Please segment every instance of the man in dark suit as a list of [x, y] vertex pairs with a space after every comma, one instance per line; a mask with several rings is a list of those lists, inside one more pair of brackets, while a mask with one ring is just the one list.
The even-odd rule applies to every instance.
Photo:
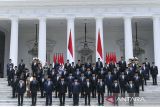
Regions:
[[85, 78], [84, 73], [81, 73], [81, 77], [79, 79], [81, 87], [81, 98], [84, 98], [84, 94], [85, 88], [86, 76]]
[[65, 81], [64, 82], [64, 77], [61, 77], [61, 79], [58, 85], [58, 89], [60, 102], [60, 106], [64, 106], [65, 104], [65, 94], [67, 91], [67, 85]]
[[79, 104], [79, 94], [81, 90], [81, 87], [79, 82], [78, 84], [78, 79], [75, 79], [73, 84], [72, 85], [73, 100], [73, 106], [78, 106]]
[[129, 95], [129, 105], [134, 106], [134, 100], [133, 100], [135, 92], [135, 87], [132, 80], [129, 80], [129, 83], [127, 87], [127, 91]]
[[54, 90], [53, 82], [52, 82], [50, 77], [48, 77], [48, 78], [44, 85], [44, 89], [46, 94], [46, 106], [50, 105], [51, 107], [52, 103], [52, 93]]
[[103, 65], [102, 60], [101, 62], [99, 57], [98, 60], [96, 63], [96, 70], [100, 71], [101, 69], [102, 67], [103, 69]]
[[114, 61], [112, 59], [111, 62], [109, 64], [109, 69], [112, 73], [113, 72], [115, 67], [116, 67]]
[[11, 65], [10, 64], [10, 68], [8, 72], [8, 85], [11, 85], [11, 81], [14, 79], [15, 71]]
[[120, 72], [125, 72], [126, 66], [126, 60], [125, 62], [124, 57], [121, 57], [121, 61], [118, 62], [120, 68]]
[[17, 87], [19, 80], [17, 76], [15, 75], [11, 82], [12, 90], [12, 98], [15, 98], [16, 96], [17, 91]]
[[93, 73], [91, 78], [92, 88], [92, 98], [96, 98], [96, 92], [97, 88], [96, 90], [97, 86], [97, 80], [98, 82], [96, 75], [94, 74]]
[[76, 69], [80, 69], [81, 71], [82, 65], [80, 60], [78, 60], [78, 63], [76, 65]]
[[91, 70], [89, 69], [91, 68], [87, 68], [87, 70], [85, 74], [86, 78], [91, 78], [92, 74]]
[[37, 97], [37, 93], [39, 86], [38, 80], [37, 82], [35, 75], [34, 77], [33, 75], [33, 79], [30, 83], [30, 88], [32, 100], [32, 106], [36, 106]]
[[58, 71], [60, 64], [59, 65], [58, 60], [56, 60], [56, 63], [54, 65], [55, 72], [59, 72]]
[[68, 93], [68, 97], [71, 98], [72, 98], [72, 83], [74, 82], [74, 78], [72, 74], [71, 72], [67, 78], [67, 83]]
[[[92, 89], [92, 85], [88, 77], [86, 80], [85, 86], [84, 84], [85, 94], [85, 105], [89, 105], [90, 107], [90, 96]], [[87, 100], [88, 98], [88, 102], [87, 104]]]
[[146, 67], [149, 69], [148, 75], [148, 79], [150, 79], [150, 67], [151, 69], [150, 63], [149, 63], [147, 58], [145, 58], [145, 62], [144, 62]]
[[103, 105], [104, 103], [104, 98], [105, 88], [105, 84], [102, 80], [102, 78], [99, 78], [98, 81], [97, 87], [98, 99], [98, 103], [99, 105]]
[[113, 82], [113, 75], [112, 77], [111, 72], [108, 72], [108, 75], [106, 75], [105, 82], [107, 86], [108, 91], [108, 95], [109, 97], [112, 93], [112, 90], [111, 90]]
[[21, 73], [24, 72], [25, 68], [25, 64], [23, 63], [23, 59], [21, 59], [21, 61], [18, 66], [19, 74], [19, 75], [23, 74]]
[[149, 70], [145, 65], [145, 64], [144, 62], [142, 68], [144, 75], [144, 82], [146, 86], [147, 84], [147, 80], [149, 77], [148, 73], [149, 75]]
[[127, 84], [126, 77], [124, 74], [124, 72], [122, 72], [119, 78], [119, 82], [120, 86], [121, 94], [124, 98], [125, 95], [126, 85]]
[[17, 86], [18, 100], [18, 106], [23, 106], [23, 100], [24, 94], [26, 90], [26, 87], [24, 81], [21, 79], [18, 84]]
[[71, 63], [70, 65], [69, 60], [67, 60], [67, 61], [64, 66], [64, 67], [68, 73], [70, 73]]
[[33, 75], [36, 75], [38, 70], [38, 64], [36, 59], [34, 59], [32, 63], [32, 67], [31, 65], [32, 69]]
[[157, 85], [157, 80], [158, 70], [157, 66], [155, 66], [154, 62], [152, 62], [151, 73], [153, 81], [153, 85]]
[[139, 68], [138, 73], [138, 74], [140, 78], [140, 84], [142, 88], [142, 91], [144, 91], [144, 70], [141, 69], [143, 68]]
[[114, 98], [114, 105], [117, 105], [118, 107], [118, 96], [120, 92], [120, 87], [117, 80], [114, 80], [114, 83], [112, 85], [112, 91]]
[[140, 77], [139, 77], [137, 72], [136, 72], [133, 80], [135, 87], [135, 96], [138, 97], [139, 97], [139, 91], [140, 81]]
[[89, 59], [86, 64], [85, 62], [85, 66], [86, 70], [87, 68], [91, 68], [91, 62], [90, 64]]
[[10, 67], [13, 68], [14, 66], [14, 64], [13, 64], [11, 59], [9, 59], [9, 62], [7, 64], [7, 76], [8, 76], [10, 68]]
[[58, 94], [58, 84], [60, 81], [61, 76], [60, 75], [58, 72], [54, 79], [55, 91], [55, 98], [57, 98]]

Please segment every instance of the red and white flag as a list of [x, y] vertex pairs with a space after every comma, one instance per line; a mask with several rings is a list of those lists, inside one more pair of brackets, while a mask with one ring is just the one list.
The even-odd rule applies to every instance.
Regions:
[[67, 54], [67, 58], [70, 62], [74, 62], [74, 44], [73, 46], [74, 41], [72, 40], [74, 40], [71, 29], [70, 29], [68, 41]]
[[101, 33], [100, 29], [98, 29], [97, 39], [96, 42], [97, 40], [96, 44], [97, 42], [96, 47], [96, 61], [99, 57], [101, 61], [104, 62], [104, 60], [103, 56], [104, 58], [103, 53], [103, 36], [102, 38], [103, 34], [102, 36]]

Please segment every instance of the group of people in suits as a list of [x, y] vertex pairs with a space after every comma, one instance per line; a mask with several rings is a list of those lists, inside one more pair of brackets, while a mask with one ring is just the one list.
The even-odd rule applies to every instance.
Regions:
[[[23, 100], [24, 94], [27, 90], [29, 92], [28, 96], [32, 98], [32, 106], [35, 106], [37, 101], [37, 92], [40, 91], [41, 98], [46, 98], [46, 106], [52, 105], [52, 97], [53, 97], [52, 93], [55, 92], [55, 98], [59, 98], [60, 106], [65, 106], [65, 97], [73, 98], [73, 105], [78, 107], [79, 103], [79, 97], [84, 98], [85, 105], [91, 105], [91, 98], [98, 98], [98, 105], [104, 105], [104, 95], [107, 91], [108, 96], [114, 96], [114, 105], [118, 105], [118, 101], [117, 99], [120, 95], [125, 98], [127, 92], [130, 98], [129, 103], [130, 105], [134, 105], [133, 97], [138, 97], [140, 90], [140, 85], [142, 87], [142, 91], [144, 91], [144, 85], [147, 85], [147, 79], [148, 81], [152, 75], [153, 85], [157, 85], [157, 79], [158, 71], [157, 66], [154, 65], [154, 61], [151, 66], [145, 57], [145, 62], [141, 65], [136, 58], [130, 59], [128, 63], [121, 56], [121, 60], [116, 63], [112, 61], [103, 65], [99, 57], [97, 62], [92, 64], [89, 62], [82, 64], [79, 59], [76, 65], [74, 62], [70, 63], [68, 59], [64, 66], [59, 64], [57, 60], [53, 66], [52, 64], [48, 65], [47, 62], [43, 67], [38, 59], [33, 59], [31, 67], [32, 73], [29, 72], [22, 59], [18, 67], [13, 65], [11, 58], [7, 66], [8, 85], [12, 87], [13, 98], [18, 97], [18, 105], [21, 106], [23, 105]], [[29, 85], [27, 85], [27, 80], [29, 77]]]

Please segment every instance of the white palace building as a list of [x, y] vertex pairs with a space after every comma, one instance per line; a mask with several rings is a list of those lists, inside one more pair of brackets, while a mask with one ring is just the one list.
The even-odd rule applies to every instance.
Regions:
[[[29, 52], [34, 46], [36, 39], [38, 43], [38, 57], [44, 65], [46, 61], [53, 64], [53, 55], [56, 53], [64, 53], [64, 60], [70, 59], [70, 62], [76, 62], [80, 58], [83, 62], [88, 60], [91, 62], [95, 62], [99, 56], [104, 63], [105, 59], [106, 52], [115, 52], [118, 60], [119, 60], [121, 56], [124, 56], [126, 60], [135, 56], [139, 58], [142, 63], [144, 58], [148, 58], [149, 62], [153, 62], [158, 66], [160, 71], [160, 0], [0, 0], [0, 65], [1, 69], [0, 71], [0, 75], [6, 75], [6, 64], [8, 63], [8, 59], [11, 58], [15, 66], [23, 59], [29, 69], [33, 56]], [[38, 31], [36, 35], [36, 25], [38, 25]], [[135, 49], [138, 47], [138, 50]]]

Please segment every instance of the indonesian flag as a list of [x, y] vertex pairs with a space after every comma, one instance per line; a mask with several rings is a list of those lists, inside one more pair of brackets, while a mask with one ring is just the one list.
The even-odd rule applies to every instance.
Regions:
[[102, 36], [99, 28], [98, 33], [97, 42], [96, 46], [97, 44], [96, 49], [97, 47], [96, 52], [96, 59], [100, 58], [103, 63], [103, 46], [102, 48], [103, 44], [103, 41]]
[[67, 44], [68, 42], [67, 46], [68, 44], [67, 49], [67, 58], [70, 62], [74, 62], [74, 37], [70, 28], [69, 34], [68, 37], [69, 35], [68, 39]]
[[68, 45], [68, 49], [72, 57], [73, 57], [73, 49], [72, 40], [72, 36], [71, 31], [70, 29], [69, 40]]

